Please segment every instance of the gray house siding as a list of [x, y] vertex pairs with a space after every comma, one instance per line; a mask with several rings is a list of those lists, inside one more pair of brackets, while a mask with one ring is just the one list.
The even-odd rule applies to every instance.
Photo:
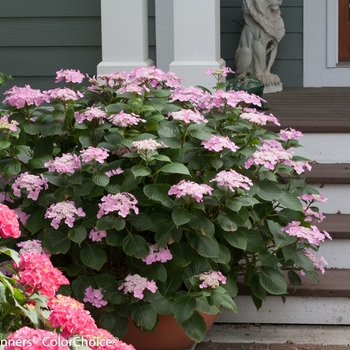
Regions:
[[[6, 89], [14, 85], [22, 86], [27, 83], [34, 88], [47, 89], [55, 87], [54, 80], [55, 72], [63, 68], [78, 69], [82, 72], [91, 75], [96, 74], [96, 66], [102, 61], [101, 40], [101, 21], [100, 0], [53, 0], [49, 3], [45, 0], [0, 0], [0, 70], [15, 77], [15, 81], [7, 84]], [[286, 30], [286, 34], [280, 44], [277, 58], [273, 67], [273, 72], [279, 75], [283, 82], [284, 86], [303, 86], [303, 26], [303, 0], [284, 0], [281, 8]], [[244, 23], [241, 6], [241, 0], [221, 0], [221, 56], [234, 71], [234, 58], [240, 35]], [[156, 64], [155, 13], [155, 0], [148, 0], [149, 20], [149, 56]], [[0, 87], [1, 96], [5, 89]]]
[[[303, 0], [284, 0], [281, 7], [281, 13], [285, 24], [286, 34], [282, 39], [279, 45], [276, 60], [272, 68], [272, 72], [279, 75], [285, 87], [299, 87], [303, 86]], [[235, 70], [235, 61], [234, 63], [235, 52], [238, 46], [241, 31], [244, 25], [244, 21], [241, 6], [242, 0], [221, 0], [221, 56], [226, 61], [226, 65]]]
[[63, 68], [79, 69], [84, 73], [95, 74], [97, 65], [101, 60], [101, 13], [99, 0], [62, 0], [58, 1], [36, 0], [29, 1], [25, 0], [0, 0], [0, 70], [15, 77], [15, 82], [9, 82], [6, 87], [7, 88], [14, 84], [20, 86], [28, 84], [35, 88], [47, 89], [55, 86], [54, 79], [56, 71]]

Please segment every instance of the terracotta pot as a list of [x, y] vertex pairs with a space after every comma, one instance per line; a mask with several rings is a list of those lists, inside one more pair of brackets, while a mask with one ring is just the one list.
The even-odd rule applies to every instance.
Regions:
[[[181, 326], [177, 322], [175, 318], [171, 315], [160, 315], [158, 325], [154, 333], [151, 334], [143, 332], [136, 328], [130, 319], [127, 334], [121, 339], [125, 342], [134, 346], [136, 350], [184, 350], [196, 342], [189, 338], [184, 332]], [[217, 315], [210, 315], [201, 313], [205, 321], [208, 331], [217, 317]]]

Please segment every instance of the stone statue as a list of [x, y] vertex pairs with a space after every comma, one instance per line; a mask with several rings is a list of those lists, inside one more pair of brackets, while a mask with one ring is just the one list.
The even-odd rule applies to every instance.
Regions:
[[245, 25], [242, 31], [239, 44], [235, 58], [237, 76], [249, 72], [253, 74], [265, 84], [264, 93], [282, 91], [282, 84], [278, 76], [270, 72], [271, 68], [276, 58], [278, 43], [285, 34], [285, 29], [283, 20], [281, 17], [280, 6], [283, 0], [243, 0], [242, 6], [245, 21]]

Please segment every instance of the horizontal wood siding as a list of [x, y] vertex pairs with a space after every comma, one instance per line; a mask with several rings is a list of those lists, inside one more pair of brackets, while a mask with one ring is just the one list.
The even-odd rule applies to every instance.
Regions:
[[[281, 13], [285, 24], [286, 34], [279, 44], [276, 60], [272, 68], [272, 72], [280, 76], [282, 82], [285, 87], [302, 87], [303, 83], [303, 0], [284, 0], [281, 6]], [[221, 55], [228, 66], [235, 70], [235, 53], [239, 43], [240, 36], [244, 23], [243, 15], [241, 5], [243, 0], [221, 0]]]
[[[15, 77], [14, 82], [9, 82], [6, 87], [28, 84], [34, 88], [47, 89], [56, 87], [55, 80], [55, 71], [62, 69], [78, 69], [82, 72], [92, 75], [96, 74], [96, 67], [102, 59], [101, 46], [101, 12], [99, 0], [53, 0], [49, 3], [45, 0], [10, 0], [0, 0], [0, 70]], [[1, 92], [5, 91], [1, 87]]]

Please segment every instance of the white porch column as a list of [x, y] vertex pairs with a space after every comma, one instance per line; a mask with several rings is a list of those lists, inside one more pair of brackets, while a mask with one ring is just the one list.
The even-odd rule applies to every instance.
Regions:
[[97, 74], [104, 74], [112, 73], [116, 71], [129, 71], [139, 66], [148, 66], [153, 65], [153, 61], [148, 58], [148, 21], [147, 0], [101, 0], [101, 14], [102, 36], [102, 61], [97, 67]]
[[201, 85], [211, 89], [215, 85], [215, 81], [211, 75], [206, 74], [206, 71], [211, 68], [220, 68], [225, 65], [225, 61], [220, 57], [220, 0], [173, 0], [174, 12], [174, 60], [170, 65], [170, 70], [183, 80], [184, 85], [188, 86], [195, 85]]
[[156, 46], [157, 68], [159, 68], [166, 72], [169, 71], [169, 67], [170, 63], [174, 60], [174, 11], [173, 0], [155, 0], [156, 26]]

